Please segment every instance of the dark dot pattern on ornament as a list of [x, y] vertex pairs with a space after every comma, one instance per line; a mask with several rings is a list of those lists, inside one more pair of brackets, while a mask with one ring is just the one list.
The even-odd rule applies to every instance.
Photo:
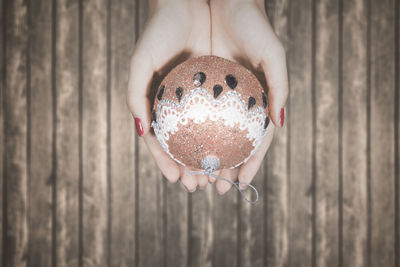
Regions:
[[229, 75], [226, 75], [225, 79], [226, 83], [231, 89], [235, 89], [237, 85], [238, 82], [237, 81], [236, 77], [231, 74], [227, 74]]
[[267, 106], [267, 100], [266, 96], [264, 92], [262, 92], [263, 107], [266, 108]]
[[206, 80], [206, 76], [203, 72], [200, 72], [196, 73], [193, 77], [194, 85], [197, 87], [201, 86], [205, 81]]
[[254, 97], [250, 96], [248, 100], [248, 109], [252, 108], [256, 103], [256, 99]]
[[178, 87], [176, 90], [176, 95], [178, 99], [179, 103], [180, 102], [183, 94], [183, 88], [182, 87]]
[[155, 123], [156, 121], [156, 115], [155, 110], [152, 110], [152, 119]]
[[165, 87], [163, 84], [159, 90], [158, 94], [157, 95], [158, 100], [161, 100], [164, 92]]
[[264, 129], [266, 129], [269, 124], [270, 120], [269, 117], [266, 117], [264, 125]]
[[217, 84], [218, 85], [214, 85], [213, 90], [214, 94], [214, 98], [216, 98], [220, 95], [223, 90], [222, 86]]

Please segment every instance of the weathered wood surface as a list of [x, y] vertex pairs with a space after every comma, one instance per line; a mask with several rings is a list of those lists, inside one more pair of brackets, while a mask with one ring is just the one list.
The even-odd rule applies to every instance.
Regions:
[[315, 222], [315, 249], [314, 254], [316, 266], [326, 267], [333, 266], [339, 266], [338, 261], [339, 235], [338, 207], [339, 201], [339, 125], [342, 121], [339, 117], [339, 103], [338, 99], [340, 94], [338, 69], [339, 61], [339, 1], [322, 0], [316, 3], [315, 12], [315, 25], [314, 34], [315, 42], [314, 51], [315, 55], [314, 60], [315, 67], [313, 77], [315, 86], [313, 90], [315, 104], [314, 113], [316, 132], [314, 136], [315, 150], [315, 160], [314, 164], [315, 168], [315, 200], [315, 208], [314, 212]]
[[289, 198], [288, 233], [289, 237], [288, 266], [312, 266], [313, 243], [313, 228], [315, 216], [313, 212], [315, 196], [315, 188], [313, 172], [313, 137], [315, 137], [313, 126], [313, 116], [315, 116], [315, 107], [312, 102], [312, 76], [315, 71], [312, 66], [313, 54], [312, 30], [313, 8], [312, 1], [290, 1], [288, 9], [289, 22], [288, 39], [290, 44], [288, 50], [288, 64], [290, 91], [288, 109], [286, 121], [289, 134], [289, 157], [288, 192]]
[[56, 158], [57, 166], [55, 191], [56, 189], [55, 206], [56, 226], [55, 236], [53, 240], [57, 245], [52, 244], [54, 253], [52, 261], [61, 267], [78, 266], [79, 262], [80, 249], [79, 238], [80, 231], [79, 218], [79, 190], [80, 160], [81, 156], [79, 150], [81, 143], [79, 125], [80, 127], [79, 88], [79, 73], [80, 69], [79, 64], [79, 9], [78, 0], [74, 1], [57, 1], [56, 12], [56, 30], [57, 34], [55, 42], [56, 50], [55, 82], [57, 90], [57, 94], [56, 98], [57, 104], [56, 111], [57, 115], [56, 152]]
[[189, 194], [181, 185], [168, 183], [157, 168], [143, 141], [135, 133], [134, 124], [124, 102], [129, 68], [129, 58], [147, 19], [148, 1], [109, 0], [35, 1], [2, 1], [0, 12], [1, 109], [0, 114], [0, 168], [2, 172], [0, 208], [0, 266], [337, 266], [399, 266], [399, 146], [399, 62], [399, 3], [394, 0], [349, 0], [266, 1], [266, 9], [272, 25], [287, 51], [290, 88], [284, 128], [276, 130], [275, 137], [262, 167], [253, 182], [261, 192], [260, 202], [256, 205], [245, 203], [233, 188], [226, 196], [219, 196], [209, 184], [205, 190]]
[[109, 77], [107, 75], [107, 24], [107, 0], [83, 1], [81, 26], [82, 36], [82, 91], [82, 99], [80, 100], [82, 104], [82, 157], [81, 161], [83, 166], [81, 195], [82, 193], [82, 211], [83, 253], [82, 257], [83, 265], [88, 266], [98, 266], [107, 262], [107, 250], [108, 246], [107, 233], [107, 225], [108, 221], [107, 212], [108, 205], [107, 200], [107, 178], [108, 174], [107, 153], [107, 86]]
[[[343, 9], [342, 14], [343, 24], [342, 32], [342, 77], [341, 81], [342, 91], [342, 113], [342, 160], [343, 164], [342, 175], [342, 245], [341, 250], [343, 266], [367, 266], [367, 186], [367, 101], [367, 61], [366, 57], [367, 49], [367, 10], [366, 1], [360, 0], [354, 0], [352, 1], [343, 1]], [[356, 68], [353, 66], [365, 66], [361, 68]]]
[[109, 188], [111, 195], [111, 229], [108, 230], [111, 232], [110, 255], [111, 266], [115, 267], [124, 266], [134, 266], [135, 260], [135, 237], [137, 234], [135, 231], [135, 199], [136, 195], [135, 178], [135, 173], [136, 169], [134, 152], [136, 135], [134, 133], [134, 126], [131, 114], [126, 109], [125, 91], [128, 80], [128, 68], [130, 60], [127, 55], [131, 54], [134, 46], [135, 37], [134, 33], [135, 25], [135, 5], [134, 1], [118, 0], [120, 1], [110, 1], [111, 7], [109, 16], [111, 22], [109, 35], [110, 49], [110, 90], [110, 122], [111, 154], [111, 171], [111, 188]]
[[[280, 129], [276, 128], [273, 141], [267, 153], [264, 164], [264, 173], [260, 172], [261, 177], [264, 177], [264, 189], [263, 193], [264, 203], [264, 239], [261, 244], [263, 247], [263, 251], [259, 251], [258, 247], [253, 247], [252, 264], [244, 264], [241, 266], [253, 266], [253, 264], [258, 264], [257, 258], [263, 257], [263, 264], [258, 266], [285, 266], [288, 262], [288, 251], [289, 247], [288, 238], [288, 211], [289, 206], [288, 183], [288, 163], [289, 131], [290, 127], [287, 118], [290, 118], [290, 99], [285, 106], [286, 120], [283, 128]], [[287, 51], [289, 46], [288, 37], [288, 23], [289, 1], [276, 0], [267, 2], [266, 7], [267, 14], [276, 33]], [[254, 234], [256, 237], [260, 229], [254, 229]], [[260, 224], [252, 215], [251, 218], [255, 223]], [[256, 177], [255, 179], [261, 179]]]
[[203, 266], [207, 267], [212, 266], [212, 263], [214, 251], [214, 242], [213, 233], [215, 230], [214, 221], [212, 215], [214, 199], [216, 197], [215, 192], [215, 188], [208, 186], [202, 191], [197, 191], [194, 193], [189, 195], [190, 223], [190, 233], [188, 257], [189, 257], [189, 262], [188, 266], [193, 267], [199, 267]]
[[[28, 178], [29, 206], [28, 215], [29, 246], [27, 254], [30, 266], [40, 266], [47, 267], [51, 266], [52, 252], [52, 199], [53, 185], [56, 178], [56, 171], [53, 159], [55, 144], [55, 128], [54, 121], [55, 113], [53, 109], [55, 88], [53, 86], [52, 51], [53, 53], [52, 38], [52, 8], [51, 1], [46, 0], [28, 2], [28, 18], [29, 28], [28, 69], [29, 81], [27, 90], [28, 119], [27, 126], [30, 132], [28, 139]], [[50, 253], [42, 253], [42, 251], [47, 251]], [[43, 75], [44, 72], [49, 75]]]
[[20, 1], [7, 1], [3, 7], [6, 16], [3, 22], [7, 26], [5, 32], [3, 32], [6, 52], [4, 56], [6, 61], [4, 83], [5, 85], [3, 97], [4, 111], [4, 136], [5, 140], [4, 147], [3, 184], [5, 191], [4, 199], [6, 206], [4, 211], [3, 209], [5, 227], [3, 243], [3, 266], [7, 267], [16, 266], [27, 266], [28, 238], [28, 214], [29, 210], [28, 199], [27, 136], [28, 132], [27, 125], [27, 56], [28, 38], [27, 7], [22, 0]]
[[369, 199], [370, 207], [369, 214], [371, 230], [369, 240], [370, 252], [369, 256], [370, 262], [370, 266], [394, 266], [395, 253], [394, 248], [395, 229], [394, 224], [394, 201], [395, 197], [394, 170], [394, 113], [395, 109], [394, 104], [394, 82], [395, 78], [394, 73], [394, 27], [395, 23], [394, 18], [394, 0], [387, 0], [385, 1], [371, 1], [369, 8], [370, 31], [369, 34], [370, 47], [369, 62], [370, 73], [369, 82], [369, 103], [370, 113], [368, 133], [370, 134], [369, 142], [370, 163], [369, 176]]
[[342, 182], [341, 186], [342, 194], [342, 207], [341, 232], [342, 238], [340, 250], [342, 266], [367, 266], [367, 144], [367, 67], [367, 60], [366, 56], [367, 46], [367, 11], [366, 1], [360, 0], [343, 1], [342, 16], [342, 54], [341, 58], [342, 66], [341, 78], [342, 96], [341, 100], [342, 110], [341, 114], [342, 126]]

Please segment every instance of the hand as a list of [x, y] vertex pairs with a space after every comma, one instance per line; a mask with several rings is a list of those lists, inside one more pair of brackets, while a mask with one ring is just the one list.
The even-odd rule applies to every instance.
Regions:
[[[268, 20], [264, 7], [263, 1], [251, 0], [211, 0], [212, 32], [212, 47], [211, 45], [212, 54], [232, 60], [237, 61], [256, 72], [264, 73], [265, 79], [269, 88], [267, 93], [268, 101], [269, 115], [273, 123], [268, 125], [267, 134], [259, 148], [253, 156], [244, 164], [240, 168], [230, 169], [225, 169], [220, 172], [220, 176], [224, 177], [233, 181], [238, 178], [240, 182], [250, 183], [257, 172], [270, 145], [274, 131], [274, 125], [282, 128], [284, 120], [284, 107], [288, 94], [288, 84], [285, 53], [284, 49], [274, 32]], [[225, 181], [217, 180], [216, 187], [220, 194], [226, 193], [233, 186]], [[214, 183], [214, 179], [209, 179]]]
[[155, 73], [158, 73], [172, 61], [184, 53], [192, 56], [209, 55], [211, 51], [210, 46], [210, 17], [209, 7], [206, 1], [192, 0], [161, 0], [159, 1], [150, 1], [150, 19], [145, 29], [137, 43], [132, 57], [128, 89], [127, 92], [127, 104], [134, 117], [139, 136], [143, 136], [145, 143], [163, 174], [170, 182], [176, 182], [180, 177], [182, 182], [189, 191], [194, 191], [198, 185], [204, 188], [208, 183], [208, 178], [203, 175], [189, 175], [184, 172], [185, 168], [179, 165], [166, 154], [158, 142], [154, 135], [150, 133], [150, 129], [151, 115], [150, 116], [151, 103], [149, 99], [151, 83]]

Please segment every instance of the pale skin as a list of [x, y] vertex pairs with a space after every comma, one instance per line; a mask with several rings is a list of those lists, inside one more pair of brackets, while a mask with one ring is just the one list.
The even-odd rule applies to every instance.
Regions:
[[150, 86], [154, 73], [157, 73], [174, 58], [183, 53], [189, 53], [191, 57], [206, 55], [214, 55], [240, 62], [255, 71], [263, 72], [268, 86], [268, 106], [272, 123], [268, 127], [268, 133], [257, 151], [246, 163], [235, 169], [224, 169], [214, 173], [233, 181], [238, 180], [245, 183], [250, 183], [257, 172], [270, 145], [273, 137], [275, 127], [282, 127], [283, 123], [281, 116], [288, 94], [288, 85], [285, 52], [283, 47], [274, 32], [265, 13], [263, 1], [257, 0], [211, 0], [209, 4], [204, 0], [155, 0], [149, 2], [149, 20], [135, 47], [131, 62], [129, 82], [127, 93], [127, 104], [134, 118], [139, 118], [143, 128], [143, 138], [156, 163], [165, 177], [173, 183], [179, 180], [189, 192], [194, 192], [198, 187], [202, 189], [210, 182], [216, 184], [216, 189], [221, 195], [229, 191], [232, 185], [226, 182], [202, 175], [190, 175], [184, 171], [193, 169], [179, 165], [164, 152], [150, 128], [151, 116], [151, 103], [149, 99]]

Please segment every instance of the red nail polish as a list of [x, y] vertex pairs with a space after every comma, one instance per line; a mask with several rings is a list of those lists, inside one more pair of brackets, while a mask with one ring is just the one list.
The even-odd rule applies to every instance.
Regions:
[[139, 118], [135, 118], [135, 124], [137, 132], [139, 136], [142, 136], [144, 132], [142, 124], [140, 119]]
[[281, 108], [280, 115], [280, 127], [283, 127], [284, 121], [284, 108]]

